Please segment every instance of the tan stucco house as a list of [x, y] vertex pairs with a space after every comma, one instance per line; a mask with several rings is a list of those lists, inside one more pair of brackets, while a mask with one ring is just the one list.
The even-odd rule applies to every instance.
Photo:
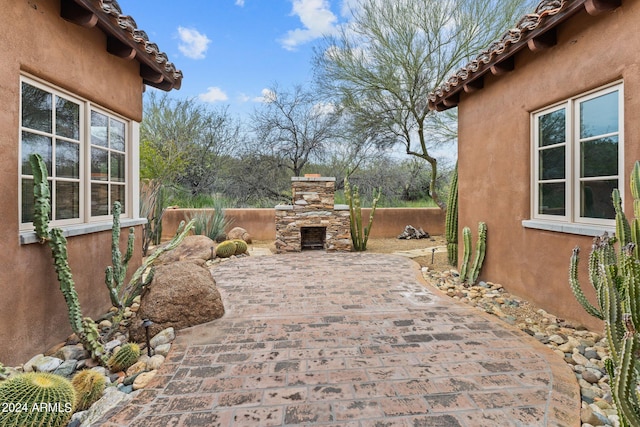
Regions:
[[[139, 126], [142, 116], [142, 96], [146, 84], [167, 91], [180, 88], [182, 75], [130, 17], [123, 15], [116, 0], [17, 0], [4, 2], [0, 16], [0, 33], [3, 49], [0, 64], [0, 96], [3, 106], [0, 112], [0, 208], [2, 247], [0, 268], [0, 362], [9, 365], [16, 364], [62, 340], [71, 333], [67, 317], [67, 309], [54, 272], [49, 247], [37, 243], [32, 225], [33, 181], [27, 156], [39, 152], [47, 162], [52, 190], [52, 225], [63, 228], [68, 239], [69, 259], [84, 315], [94, 317], [103, 313], [110, 305], [103, 272], [111, 259], [110, 206], [118, 199], [124, 206], [122, 227], [135, 226], [138, 243], [144, 219], [139, 217], [139, 158], [138, 154]], [[137, 244], [134, 264], [141, 261], [141, 245]]]
[[640, 0], [543, 0], [532, 14], [524, 16], [513, 28], [430, 95], [430, 106], [438, 111], [457, 106], [459, 118], [459, 224], [476, 230], [479, 220], [488, 224], [487, 255], [482, 277], [502, 284], [512, 293], [527, 299], [564, 319], [594, 328], [602, 326], [575, 301], [568, 284], [568, 269], [572, 249], [578, 244], [582, 249], [582, 285], [591, 290], [586, 274], [586, 262], [594, 235], [615, 231], [611, 194], [613, 188], [621, 188], [626, 214], [632, 217], [632, 201], [628, 181], [634, 162], [640, 158], [640, 32], [636, 31], [640, 16]]

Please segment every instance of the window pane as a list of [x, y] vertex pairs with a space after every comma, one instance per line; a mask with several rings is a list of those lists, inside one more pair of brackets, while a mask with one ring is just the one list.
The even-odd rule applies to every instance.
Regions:
[[22, 223], [28, 223], [33, 221], [34, 213], [34, 191], [33, 193], [34, 179], [22, 179], [22, 187], [21, 191], [22, 199], [22, 220], [21, 218]]
[[558, 179], [565, 179], [565, 147], [563, 146], [546, 149], [539, 151], [539, 175], [541, 180]]
[[598, 180], [594, 181], [583, 181], [581, 184], [581, 217], [609, 219], [615, 219], [615, 214], [611, 197], [613, 189], [617, 188], [618, 184], [618, 180]]
[[618, 131], [618, 90], [610, 93], [585, 101], [580, 104], [580, 138], [586, 138]]
[[[22, 195], [22, 216], [21, 223], [28, 223], [33, 221], [34, 213], [34, 191], [33, 193], [34, 179], [22, 179], [21, 191]], [[49, 180], [49, 189], [51, 189], [51, 180]], [[51, 211], [49, 214], [49, 219], [51, 219]]]
[[112, 185], [111, 188], [111, 207], [115, 201], [120, 201], [122, 206], [122, 212], [126, 212], [125, 195], [125, 186], [123, 185]]
[[566, 134], [565, 129], [565, 109], [561, 109], [541, 116], [539, 116], [539, 146], [545, 146], [555, 144], [564, 143]]
[[56, 177], [75, 178], [79, 178], [79, 172], [80, 148], [79, 144], [65, 141], [58, 141], [56, 145]]
[[79, 182], [73, 182], [57, 181], [56, 186], [56, 201], [55, 205], [56, 213], [56, 220], [68, 219], [79, 218], [79, 204], [80, 197]]
[[115, 150], [121, 151], [125, 151], [125, 123], [114, 119], [111, 119], [110, 124], [110, 136], [111, 148]]
[[57, 97], [56, 102], [56, 134], [60, 136], [76, 140], [79, 140], [80, 128], [80, 106], [77, 104], [63, 98]]
[[544, 183], [539, 185], [539, 214], [565, 216], [565, 183]]
[[618, 137], [603, 138], [582, 142], [581, 147], [581, 177], [613, 176], [618, 175]]
[[113, 153], [112, 151], [111, 156], [111, 180], [117, 182], [125, 182], [125, 154]]
[[91, 113], [91, 144], [100, 146], [104, 147], [108, 147], [108, 117], [103, 114], [93, 111]]
[[52, 141], [50, 137], [38, 135], [22, 131], [22, 174], [28, 175], [32, 175], [32, 172], [29, 160], [30, 154], [40, 154], [47, 166], [47, 172], [49, 176], [51, 176], [52, 158]]
[[108, 172], [108, 151], [101, 149], [95, 148], [91, 148], [91, 179], [93, 180], [108, 181], [109, 177]]
[[51, 133], [52, 129], [52, 95], [49, 93], [26, 83], [22, 83], [22, 126], [41, 131]]
[[93, 216], [108, 215], [110, 211], [109, 206], [109, 184], [97, 184], [93, 183], [91, 186], [91, 215]]

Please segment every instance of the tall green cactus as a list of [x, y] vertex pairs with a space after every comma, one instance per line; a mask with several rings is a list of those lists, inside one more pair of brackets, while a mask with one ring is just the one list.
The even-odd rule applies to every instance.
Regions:
[[353, 249], [356, 251], [365, 251], [373, 222], [377, 203], [381, 196], [381, 189], [378, 189], [377, 195], [374, 194], [368, 225], [363, 229], [361, 209], [361, 205], [358, 187], [354, 185], [353, 190], [347, 181], [346, 177], [344, 181], [345, 196], [349, 205], [350, 215], [350, 226], [351, 238], [353, 245]]
[[113, 205], [112, 247], [112, 266], [108, 266], [105, 271], [105, 283], [108, 289], [112, 305], [118, 309], [111, 319], [112, 327], [107, 333], [107, 338], [116, 332], [124, 317], [125, 309], [131, 306], [136, 296], [140, 295], [153, 278], [153, 263], [162, 253], [174, 249], [188, 234], [194, 224], [193, 220], [186, 226], [182, 221], [174, 238], [166, 245], [159, 247], [151, 256], [147, 257], [133, 275], [129, 283], [125, 284], [125, 280], [129, 262], [132, 257], [134, 248], [134, 229], [130, 227], [127, 243], [127, 247], [124, 258], [119, 248], [121, 204], [117, 201]]
[[476, 247], [476, 251], [474, 261], [468, 275], [467, 279], [468, 283], [473, 285], [476, 281], [478, 277], [484, 261], [486, 250], [487, 228], [486, 223], [482, 222], [479, 222], [478, 229], [478, 237]]
[[[570, 261], [569, 280], [571, 289], [577, 300], [589, 314], [604, 321], [605, 331], [610, 356], [604, 363], [610, 377], [612, 394], [620, 419], [620, 426], [640, 426], [640, 404], [637, 388], [640, 383], [640, 362], [635, 354], [638, 347], [638, 336], [636, 331], [640, 329], [640, 258], [637, 253], [640, 243], [640, 162], [636, 162], [631, 177], [631, 190], [634, 200], [633, 206], [634, 218], [630, 225], [623, 211], [621, 198], [618, 189], [613, 190], [612, 198], [616, 215], [616, 237], [609, 237], [607, 233], [595, 238], [589, 258], [589, 280], [595, 291], [597, 305], [592, 304], [585, 295], [578, 280], [579, 247], [574, 248]], [[619, 247], [617, 253], [614, 246], [617, 240]]]
[[474, 285], [478, 277], [484, 261], [486, 250], [487, 228], [486, 223], [482, 222], [479, 222], [478, 227], [478, 236], [473, 264], [469, 265], [472, 248], [471, 240], [472, 234], [469, 227], [463, 227], [463, 258], [460, 271], [460, 280], [464, 283]]
[[94, 332], [98, 329], [91, 319], [82, 317], [82, 313], [71, 271], [68, 263], [67, 242], [62, 230], [58, 228], [48, 229], [49, 215], [51, 209], [49, 188], [48, 188], [46, 167], [41, 156], [37, 154], [32, 154], [29, 159], [34, 175], [34, 225], [36, 233], [42, 243], [47, 242], [51, 249], [55, 269], [61, 290], [68, 308], [68, 314], [71, 328], [95, 359], [104, 364], [107, 362], [104, 349], [97, 336]]
[[471, 251], [471, 231], [469, 227], [463, 227], [463, 257], [460, 272], [460, 278], [463, 283], [467, 276]]
[[447, 243], [448, 263], [453, 266], [457, 266], [458, 258], [458, 168], [456, 164], [452, 177], [447, 206], [445, 225], [445, 235]]
[[134, 229], [132, 226], [129, 230], [127, 249], [123, 258], [119, 247], [120, 233], [120, 216], [122, 207], [120, 202], [116, 201], [113, 206], [112, 246], [111, 250], [112, 254], [112, 266], [107, 267], [105, 273], [105, 282], [107, 286], [112, 304], [120, 310], [124, 308], [124, 304], [120, 296], [120, 293], [124, 284], [129, 262], [133, 254], [134, 236]]

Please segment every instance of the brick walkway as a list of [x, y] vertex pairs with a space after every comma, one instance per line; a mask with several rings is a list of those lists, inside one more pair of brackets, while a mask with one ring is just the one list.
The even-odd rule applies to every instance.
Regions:
[[445, 296], [422, 280], [416, 263], [399, 256], [361, 253], [333, 254], [317, 251], [274, 256], [242, 258], [221, 264], [212, 270], [227, 310], [224, 318], [180, 332], [166, 361], [153, 383], [129, 404], [100, 425], [153, 427], [180, 426], [279, 426], [284, 425], [367, 426], [580, 426], [580, 396], [576, 379], [567, 364], [536, 340], [495, 318]]

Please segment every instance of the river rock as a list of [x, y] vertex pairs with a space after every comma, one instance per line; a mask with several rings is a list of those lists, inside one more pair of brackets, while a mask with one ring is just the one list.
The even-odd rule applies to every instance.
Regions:
[[133, 383], [133, 390], [138, 390], [143, 388], [147, 386], [150, 381], [156, 376], [158, 371], [156, 370], [152, 370], [154, 371], [143, 372], [138, 375]]
[[169, 327], [161, 331], [154, 336], [150, 340], [150, 346], [154, 349], [160, 345], [168, 344], [172, 342], [175, 338], [175, 331], [173, 327]]
[[146, 364], [146, 368], [149, 370], [155, 370], [159, 369], [163, 362], [164, 362], [165, 358], [164, 356], [156, 354], [150, 358], [149, 359]]
[[161, 355], [166, 357], [169, 352], [171, 348], [171, 343], [166, 343], [168, 344], [162, 344], [155, 347], [154, 351], [156, 355]]
[[79, 427], [90, 427], [97, 424], [104, 414], [116, 407], [122, 406], [130, 401], [137, 393], [127, 394], [122, 392], [113, 387], [107, 387], [102, 397], [87, 410], [75, 413], [72, 417], [71, 422], [79, 423]]

